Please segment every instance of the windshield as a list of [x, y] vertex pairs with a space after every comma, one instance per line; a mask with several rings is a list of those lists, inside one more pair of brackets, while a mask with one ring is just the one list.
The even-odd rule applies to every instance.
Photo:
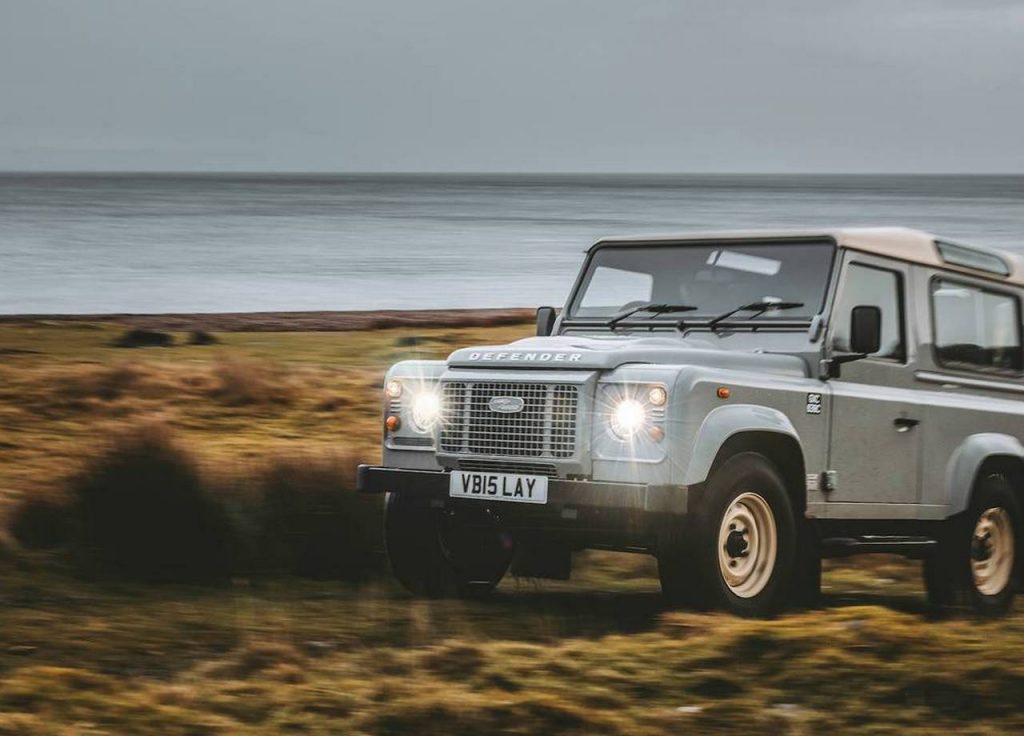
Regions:
[[[706, 320], [741, 306], [766, 299], [801, 303], [805, 306], [774, 315], [766, 314], [758, 319], [809, 320], [823, 305], [835, 247], [828, 241], [796, 242], [774, 241], [770, 243], [721, 243], [603, 246], [594, 252], [580, 286], [570, 306], [569, 318], [605, 319], [645, 303], [693, 305], [697, 309], [684, 315], [687, 322]], [[658, 319], [657, 315], [642, 315], [645, 321]], [[668, 315], [674, 323], [681, 315]]]

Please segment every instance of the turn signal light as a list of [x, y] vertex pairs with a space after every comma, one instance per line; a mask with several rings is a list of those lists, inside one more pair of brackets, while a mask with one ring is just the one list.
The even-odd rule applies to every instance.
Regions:
[[385, 421], [385, 425], [387, 429], [392, 432], [396, 431], [400, 427], [401, 423], [399, 416], [392, 415], [387, 417]]
[[727, 387], [722, 386], [717, 389], [717, 394], [718, 398], [723, 399], [728, 399], [731, 394], [731, 390]]
[[648, 434], [651, 439], [655, 442], [660, 442], [664, 439], [665, 433], [663, 429], [659, 426], [653, 426], [648, 430]]

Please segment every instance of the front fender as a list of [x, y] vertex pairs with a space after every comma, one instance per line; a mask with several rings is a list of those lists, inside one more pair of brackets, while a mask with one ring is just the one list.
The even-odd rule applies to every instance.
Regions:
[[1009, 457], [1016, 458], [1024, 462], [1024, 447], [1018, 439], [1009, 435], [997, 433], [981, 433], [968, 436], [952, 455], [947, 466], [945, 496], [949, 516], [964, 512], [968, 507], [975, 479], [982, 465], [987, 459], [995, 457]]
[[688, 461], [685, 466], [683, 485], [693, 485], [706, 481], [713, 463], [723, 445], [731, 436], [743, 432], [769, 432], [788, 436], [794, 439], [802, 448], [798, 434], [787, 416], [778, 410], [758, 405], [748, 404], [737, 404], [715, 408], [707, 414], [697, 432]]

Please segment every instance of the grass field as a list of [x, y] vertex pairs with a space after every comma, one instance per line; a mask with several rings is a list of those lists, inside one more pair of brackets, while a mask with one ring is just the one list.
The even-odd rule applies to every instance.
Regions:
[[[415, 601], [382, 577], [361, 585], [281, 576], [239, 577], [214, 587], [160, 586], [83, 578], [66, 552], [24, 550], [8, 537], [0, 546], [0, 734], [245, 733], [461, 734], [864, 733], [1010, 733], [1024, 730], [1024, 618], [1019, 614], [1000, 621], [930, 620], [925, 614], [918, 565], [887, 557], [828, 566], [824, 609], [761, 622], [663, 609], [651, 560], [637, 555], [581, 554], [573, 582], [555, 583], [508, 579], [492, 600], [481, 602]], [[268, 458], [377, 458], [380, 380], [385, 365], [404, 357], [444, 357], [455, 345], [503, 342], [529, 332], [528, 326], [416, 328], [341, 333], [222, 333], [218, 345], [133, 349], [111, 347], [124, 328], [100, 323], [0, 325], [0, 494], [6, 519], [25, 498], [67, 499], [69, 480], [122, 433], [155, 422], [168, 429], [205, 470], [216, 476], [241, 477]]]

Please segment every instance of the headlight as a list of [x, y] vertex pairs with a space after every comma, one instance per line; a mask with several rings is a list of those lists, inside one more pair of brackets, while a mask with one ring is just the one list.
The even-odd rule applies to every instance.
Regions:
[[439, 394], [429, 389], [423, 389], [413, 396], [411, 416], [413, 428], [422, 433], [430, 433], [441, 418], [442, 410], [442, 403]]
[[624, 440], [631, 439], [647, 422], [647, 411], [643, 404], [634, 399], [621, 399], [614, 408], [611, 415], [610, 425], [613, 432], [620, 438]]

